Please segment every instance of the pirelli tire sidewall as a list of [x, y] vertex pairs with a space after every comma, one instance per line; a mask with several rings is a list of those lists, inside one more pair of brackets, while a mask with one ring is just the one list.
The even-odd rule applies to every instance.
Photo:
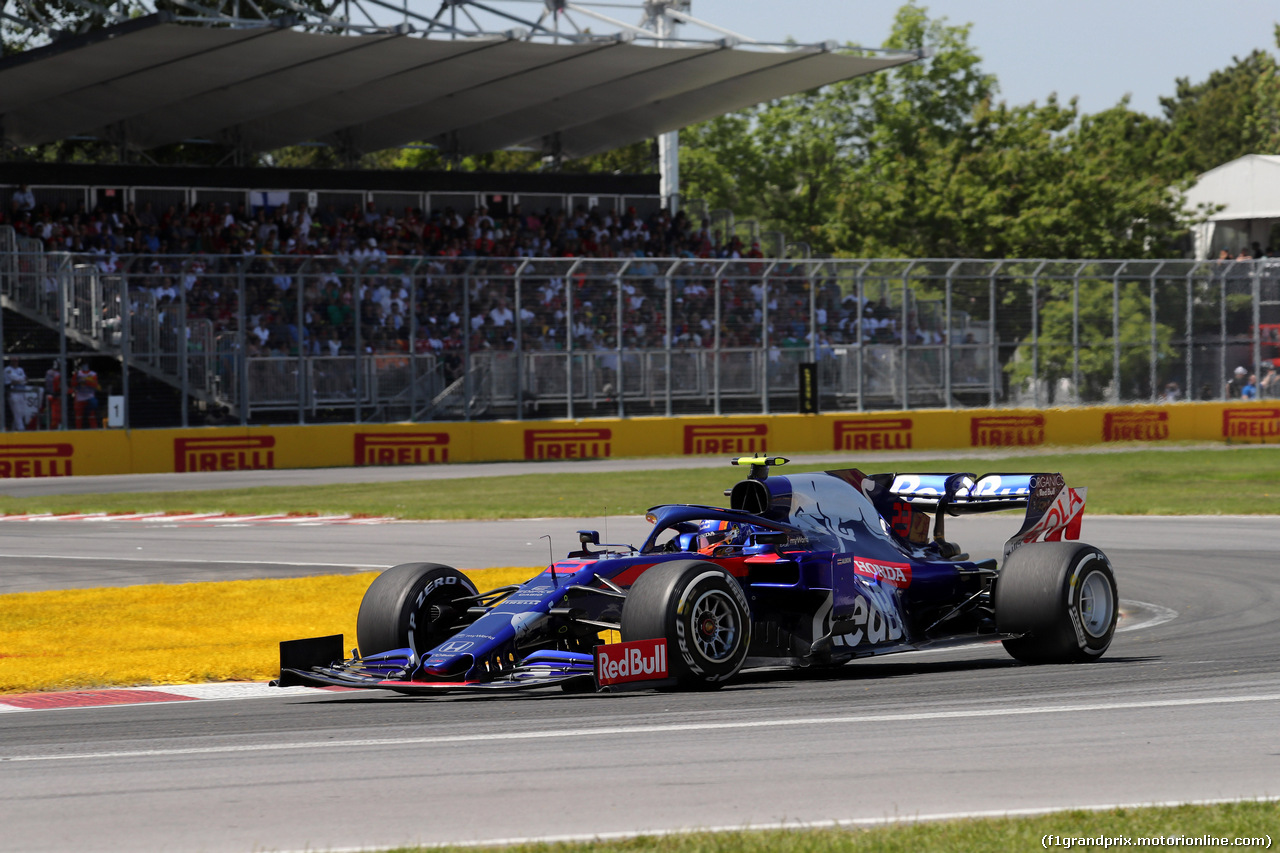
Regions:
[[[401, 648], [411, 648], [420, 655], [447, 639], [450, 634], [449, 629], [461, 615], [450, 606], [456, 599], [477, 594], [477, 588], [463, 573], [452, 567], [431, 563], [407, 563], [390, 568], [377, 577], [363, 596], [357, 619], [357, 640], [360, 653], [364, 656]], [[445, 615], [444, 619], [436, 618], [437, 614]]]
[[[680, 686], [689, 689], [715, 689], [737, 674], [746, 658], [750, 643], [750, 607], [741, 585], [727, 570], [710, 562], [682, 560], [661, 564], [649, 569], [632, 585], [623, 608], [621, 623], [622, 642], [661, 638], [667, 640], [669, 672]], [[708, 643], [700, 621], [709, 618], [718, 620], [723, 641]]]
[[1021, 547], [1008, 558], [996, 581], [994, 593], [994, 605], [998, 632], [1012, 636], [1003, 640], [1004, 647], [1016, 659], [1029, 663], [1062, 663], [1087, 662], [1100, 659], [1111, 644], [1117, 623], [1119, 608], [1118, 590], [1110, 561], [1100, 549], [1082, 542], [1034, 543]]

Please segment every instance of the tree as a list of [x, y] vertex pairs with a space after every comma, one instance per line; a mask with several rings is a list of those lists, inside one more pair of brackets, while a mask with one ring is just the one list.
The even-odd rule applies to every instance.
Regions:
[[[1191, 177], [1247, 154], [1280, 153], [1280, 71], [1275, 57], [1266, 51], [1256, 50], [1242, 59], [1236, 57], [1230, 67], [1212, 72], [1204, 82], [1193, 84], [1186, 78], [1177, 78], [1175, 96], [1160, 99], [1168, 129], [1165, 152], [1169, 178]], [[1276, 41], [1280, 47], [1280, 26], [1276, 27]]]

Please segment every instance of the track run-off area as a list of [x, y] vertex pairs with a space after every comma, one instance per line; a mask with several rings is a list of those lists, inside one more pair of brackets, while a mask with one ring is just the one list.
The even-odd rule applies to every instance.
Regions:
[[[1089, 517], [1080, 538], [1104, 549], [1114, 563], [1126, 620], [1104, 660], [1088, 665], [1032, 667], [1015, 663], [998, 644], [891, 656], [821, 672], [753, 671], [716, 693], [571, 695], [553, 689], [516, 695], [409, 698], [383, 692], [296, 692], [230, 701], [186, 701], [0, 714], [0, 800], [6, 808], [0, 850], [328, 850], [671, 831], [890, 820], [1280, 796], [1280, 526], [1273, 517]], [[56, 520], [0, 527], [3, 591], [362, 571], [422, 559], [464, 566], [533, 565], [545, 560], [548, 533], [558, 554], [573, 546], [577, 528], [608, 528], [608, 541], [635, 541], [644, 529], [642, 518], [447, 523], [178, 525]], [[994, 556], [1017, 523], [1011, 517], [952, 520], [947, 533], [975, 556]], [[332, 482], [341, 472], [317, 471], [315, 482]]]

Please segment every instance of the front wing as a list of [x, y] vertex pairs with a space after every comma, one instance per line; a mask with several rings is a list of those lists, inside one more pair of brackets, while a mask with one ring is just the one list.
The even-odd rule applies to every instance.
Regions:
[[589, 680], [594, 677], [594, 655], [562, 651], [541, 650], [530, 653], [513, 668], [488, 681], [414, 681], [411, 676], [417, 668], [416, 655], [409, 649], [400, 649], [366, 657], [343, 659], [341, 634], [327, 637], [282, 642], [280, 676], [273, 684], [280, 687], [300, 685], [340, 687], [358, 689], [388, 689], [405, 694], [426, 695], [454, 692], [480, 692], [521, 690]]

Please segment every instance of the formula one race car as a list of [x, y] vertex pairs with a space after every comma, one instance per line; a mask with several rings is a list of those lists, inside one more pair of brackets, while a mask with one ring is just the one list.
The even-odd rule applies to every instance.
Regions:
[[[730, 506], [662, 505], [647, 511], [652, 530], [641, 546], [600, 544], [596, 531], [580, 531], [581, 548], [524, 583], [481, 593], [461, 571], [432, 563], [401, 564], [382, 573], [366, 592], [357, 619], [358, 649], [343, 660], [342, 635], [281, 643], [281, 685], [310, 684], [388, 689], [407, 694], [509, 690], [560, 684], [568, 691], [637, 687], [714, 688], [733, 678], [745, 666], [833, 666], [861, 657], [955, 643], [1000, 640], [1013, 657], [1028, 663], [1088, 662], [1100, 658], [1110, 645], [1118, 614], [1117, 587], [1108, 557], [1077, 540], [1086, 490], [1067, 488], [1060, 474], [864, 474], [854, 469], [769, 477], [783, 457], [734, 459], [751, 473], [725, 493]], [[1024, 523], [1004, 547], [1003, 562], [970, 559], [944, 537], [946, 516], [1025, 508]], [[622, 642], [603, 644], [600, 634], [618, 631]]]

